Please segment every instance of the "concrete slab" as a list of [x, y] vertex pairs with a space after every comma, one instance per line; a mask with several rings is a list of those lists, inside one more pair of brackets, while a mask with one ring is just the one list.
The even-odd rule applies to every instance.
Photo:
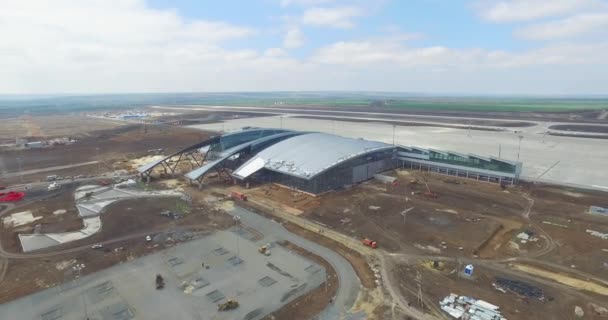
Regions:
[[[85, 318], [109, 320], [146, 319], [173, 319], [177, 320], [204, 319], [258, 319], [323, 283], [326, 277], [324, 268], [279, 246], [274, 246], [272, 256], [261, 255], [257, 250], [260, 245], [277, 240], [269, 235], [257, 242], [247, 241], [235, 232], [223, 231], [206, 237], [188, 242], [166, 250], [119, 265], [2, 305], [0, 309], [0, 319], [43, 319], [80, 320]], [[237, 299], [239, 306], [236, 310], [217, 312], [217, 305], [227, 299]], [[162, 274], [166, 284], [164, 289], [156, 291], [154, 283], [156, 274]], [[235, 265], [227, 263], [227, 259], [234, 257], [237, 250], [243, 262]], [[168, 261], [175, 258], [184, 260], [173, 267]], [[306, 270], [312, 265], [321, 270], [313, 274]], [[215, 254], [217, 248], [224, 248], [227, 253], [220, 255]], [[260, 278], [265, 283], [275, 282], [268, 286], [259, 285]], [[268, 264], [276, 266], [277, 270], [269, 269]], [[210, 269], [202, 268], [203, 261]], [[285, 276], [280, 273], [290, 274]]]

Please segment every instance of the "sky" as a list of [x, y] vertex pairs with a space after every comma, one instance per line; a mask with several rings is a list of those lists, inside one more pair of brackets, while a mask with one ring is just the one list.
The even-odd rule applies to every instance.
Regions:
[[383, 91], [449, 94], [608, 95], [608, 0], [263, 0], [52, 0], [0, 0], [0, 94], [171, 92], [288, 91]]

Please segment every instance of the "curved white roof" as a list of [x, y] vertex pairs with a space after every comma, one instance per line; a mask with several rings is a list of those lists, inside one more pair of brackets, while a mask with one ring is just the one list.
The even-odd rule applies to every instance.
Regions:
[[284, 140], [264, 149], [233, 172], [234, 176], [243, 179], [264, 168], [302, 178], [309, 179], [322, 172], [347, 160], [370, 152], [394, 148], [394, 146], [380, 142], [349, 138], [323, 133], [308, 133]]

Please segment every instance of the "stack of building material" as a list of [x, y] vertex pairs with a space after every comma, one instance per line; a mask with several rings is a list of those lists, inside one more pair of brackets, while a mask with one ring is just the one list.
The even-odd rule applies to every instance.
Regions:
[[467, 296], [460, 296], [452, 293], [441, 301], [439, 307], [455, 319], [472, 320], [506, 320], [499, 311], [499, 307], [482, 300], [478, 300]]
[[537, 287], [521, 281], [505, 278], [500, 277], [496, 277], [495, 287], [505, 290], [502, 292], [511, 291], [521, 296], [533, 298], [543, 301], [545, 300], [545, 296], [543, 290]]

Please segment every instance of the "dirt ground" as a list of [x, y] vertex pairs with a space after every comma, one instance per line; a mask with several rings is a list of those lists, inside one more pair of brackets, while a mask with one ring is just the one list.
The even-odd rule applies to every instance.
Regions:
[[[406, 254], [473, 258], [505, 260], [511, 258], [520, 259], [548, 272], [564, 274], [583, 280], [593, 276], [592, 283], [608, 281], [605, 276], [608, 271], [608, 241], [588, 234], [588, 229], [608, 234], [608, 217], [588, 214], [589, 205], [608, 207], [608, 195], [604, 192], [545, 185], [528, 185], [510, 186], [504, 189], [497, 185], [454, 177], [410, 171], [398, 170], [389, 174], [399, 179], [396, 186], [372, 180], [351, 188], [314, 197], [275, 186], [259, 186], [248, 191], [257, 200], [262, 197], [300, 211], [299, 215], [356, 238], [368, 237], [378, 241], [381, 250]], [[432, 302], [435, 311], [440, 299], [453, 292], [485, 299], [502, 307], [508, 319], [572, 319], [575, 304], [583, 307], [588, 315], [594, 312], [588, 297], [596, 297], [595, 301], [608, 301], [605, 296], [596, 295], [582, 289], [586, 296], [545, 285], [544, 290], [556, 301], [543, 303], [524, 299], [497, 291], [491, 287], [493, 277], [502, 273], [492, 270], [485, 270], [480, 261], [478, 276], [475, 281], [459, 279], [456, 275], [442, 274], [417, 265], [397, 268], [396, 278], [401, 279], [403, 292], [408, 301], [417, 301], [412, 286], [418, 274], [422, 273], [428, 288], [424, 290], [425, 297]], [[525, 242], [516, 236], [525, 230], [538, 240]], [[439, 195], [436, 199], [425, 198], [425, 180], [430, 189]], [[518, 272], [519, 276], [534, 281], [539, 276]], [[404, 226], [402, 213], [410, 208], [415, 208], [407, 211]], [[589, 319], [601, 319], [600, 315], [592, 314]]]
[[[438, 175], [429, 175], [398, 170], [393, 173], [398, 182], [396, 186], [372, 180], [346, 190], [330, 193], [319, 197], [320, 205], [304, 212], [303, 216], [326, 225], [357, 238], [371, 238], [378, 242], [383, 249], [394, 252], [415, 248], [431, 253], [448, 255], [477, 254], [484, 244], [497, 232], [501, 242], [506, 233], [509, 237], [513, 229], [521, 227], [520, 216], [526, 205], [526, 199], [513, 192], [500, 190], [496, 185]], [[423, 180], [426, 179], [430, 189], [440, 196], [436, 199], [428, 199], [423, 194], [426, 190]], [[483, 256], [491, 256], [494, 254], [485, 250]], [[418, 183], [411, 183], [414, 178]]]
[[[453, 263], [447, 263], [442, 271], [435, 270], [421, 263], [414, 265], [397, 265], [395, 272], [398, 278], [403, 280], [403, 284], [416, 287], [414, 279], [418, 279], [423, 293], [428, 298], [436, 303], [451, 293], [468, 296], [487, 301], [500, 307], [503, 315], [510, 320], [549, 319], [560, 319], [567, 320], [574, 319], [574, 307], [579, 306], [585, 309], [585, 319], [606, 319], [606, 317], [595, 314], [590, 302], [577, 296], [525, 279], [476, 266], [473, 278], [460, 275], [455, 271], [457, 265]], [[492, 285], [497, 276], [525, 282], [542, 289], [546, 297], [545, 301], [519, 296], [509, 290], [505, 293], [497, 291]], [[413, 301], [418, 301], [409, 291], [403, 290], [403, 294]]]
[[529, 217], [548, 234], [555, 247], [553, 251], [542, 257], [542, 260], [552, 262], [575, 270], [579, 270], [605, 278], [608, 273], [608, 241], [591, 235], [585, 230], [592, 230], [608, 234], [608, 216], [593, 215], [588, 213], [590, 206], [608, 207], [608, 194], [600, 191], [587, 191], [568, 188], [561, 188], [550, 186], [530, 186], [530, 192], [535, 201]]
[[130, 125], [114, 129], [98, 131], [82, 138], [73, 144], [36, 149], [14, 150], [3, 150], [3, 166], [0, 170], [7, 172], [17, 172], [19, 168], [18, 158], [22, 159], [21, 170], [28, 170], [86, 162], [96, 160], [103, 161], [107, 166], [111, 166], [115, 161], [137, 158], [145, 155], [149, 155], [148, 150], [163, 148], [166, 155], [208, 138], [211, 133], [175, 126], [147, 126], [147, 133], [141, 125]]
[[36, 116], [26, 115], [15, 118], [0, 118], [0, 142], [15, 142], [15, 138], [30, 138], [34, 139], [56, 137], [75, 137], [90, 132], [111, 129], [124, 126], [125, 122], [87, 117], [82, 115], [78, 115], [66, 114], [68, 115], [42, 116]]
[[285, 319], [296, 320], [307, 320], [312, 318], [324, 309], [330, 301], [335, 295], [339, 284], [335, 270], [331, 266], [331, 265], [321, 258], [289, 242], [282, 244], [288, 249], [321, 265], [325, 268], [327, 276], [327, 283], [294, 300], [287, 305], [263, 318], [265, 320]]
[[[74, 204], [73, 193], [77, 186], [67, 186], [57, 195], [45, 200], [32, 203], [14, 209], [5, 214], [4, 217], [17, 212], [31, 211], [34, 217], [40, 217], [42, 218], [31, 223], [13, 227], [8, 227], [3, 224], [0, 227], [0, 240], [4, 249], [10, 252], [21, 252], [21, 247], [17, 235], [20, 233], [34, 233], [34, 225], [41, 225], [41, 233], [77, 231], [83, 228], [82, 220], [78, 215], [77, 209]], [[65, 213], [59, 214], [53, 214], [57, 210], [65, 210]]]

